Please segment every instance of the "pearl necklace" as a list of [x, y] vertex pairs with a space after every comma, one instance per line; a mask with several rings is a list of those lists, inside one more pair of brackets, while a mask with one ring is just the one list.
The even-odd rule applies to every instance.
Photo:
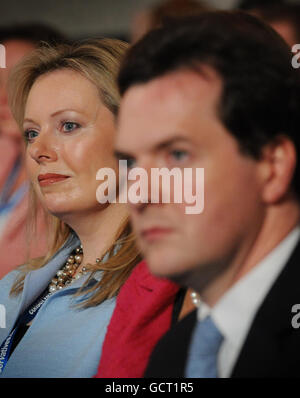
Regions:
[[[74, 252], [69, 256], [66, 263], [61, 269], [57, 271], [56, 275], [51, 281], [49, 285], [48, 290], [52, 293], [63, 288], [68, 285], [72, 283], [83, 275], [85, 275], [88, 271], [87, 267], [83, 267], [79, 272], [76, 272], [82, 261], [83, 255], [82, 245], [81, 247], [76, 248]], [[96, 258], [96, 263], [100, 262], [100, 258]]]

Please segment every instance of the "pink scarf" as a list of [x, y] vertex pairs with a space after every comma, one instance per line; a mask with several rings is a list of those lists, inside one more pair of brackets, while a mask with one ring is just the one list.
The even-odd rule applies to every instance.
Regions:
[[138, 378], [142, 377], [148, 362], [152, 350], [159, 339], [170, 327], [173, 307], [175, 297], [179, 289], [177, 285], [167, 280], [157, 278], [150, 274], [145, 261], [141, 261], [135, 268], [128, 279], [123, 286], [118, 296], [115, 310], [108, 328], [102, 351], [101, 358], [97, 373], [95, 377], [102, 378]]

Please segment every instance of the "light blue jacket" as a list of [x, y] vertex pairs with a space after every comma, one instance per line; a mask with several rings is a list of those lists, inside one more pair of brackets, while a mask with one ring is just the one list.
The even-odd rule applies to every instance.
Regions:
[[[20, 377], [24, 378], [33, 377], [49, 378], [92, 377], [96, 373], [107, 328], [115, 306], [115, 299], [110, 299], [95, 307], [82, 309], [74, 308], [74, 304], [81, 301], [82, 297], [74, 298], [73, 293], [88, 279], [88, 273], [63, 289], [52, 294], [42, 306], [33, 321], [31, 325], [13, 352], [5, 368], [0, 377]], [[72, 251], [81, 243], [76, 235], [72, 235], [67, 241], [45, 266], [40, 269], [28, 273], [25, 280], [23, 292], [18, 297], [9, 297], [9, 291], [19, 271], [13, 271], [0, 280], [0, 304], [4, 304], [6, 311], [6, 328], [0, 328], [0, 345], [6, 339], [19, 315], [42, 293], [58, 270], [63, 266]], [[95, 277], [98, 281], [101, 277], [100, 271]]]

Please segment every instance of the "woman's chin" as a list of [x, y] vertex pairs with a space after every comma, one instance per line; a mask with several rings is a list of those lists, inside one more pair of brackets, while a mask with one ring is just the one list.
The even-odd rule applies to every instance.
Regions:
[[50, 214], [55, 216], [61, 219], [65, 218], [65, 216], [70, 216], [68, 215], [76, 214], [79, 210], [80, 212], [80, 207], [77, 203], [77, 206], [76, 203], [72, 204], [68, 201], [67, 203], [61, 201], [57, 202], [53, 200], [51, 201], [43, 201], [43, 206]]
[[73, 214], [75, 213], [73, 209], [67, 208], [61, 208], [53, 207], [49, 208], [49, 207], [45, 209], [52, 215], [62, 220], [63, 221], [67, 218], [68, 218]]
[[79, 203], [69, 204], [71, 203], [65, 204], [60, 203], [56, 205], [52, 203], [48, 205], [46, 203], [44, 206], [49, 213], [67, 223], [68, 223], [74, 219], [76, 222], [76, 218], [86, 217], [92, 214], [96, 215], [96, 214], [103, 209], [96, 206], [88, 206], [84, 205], [84, 201]]

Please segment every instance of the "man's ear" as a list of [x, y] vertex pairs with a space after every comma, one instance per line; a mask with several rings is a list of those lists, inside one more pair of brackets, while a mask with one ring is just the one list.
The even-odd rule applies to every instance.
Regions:
[[292, 179], [293, 179], [294, 173], [296, 167], [297, 157], [296, 149], [294, 144], [287, 136], [279, 135], [274, 142], [268, 144], [262, 149], [260, 171], [263, 182], [262, 199], [265, 203], [274, 204], [279, 201], [290, 191]]

